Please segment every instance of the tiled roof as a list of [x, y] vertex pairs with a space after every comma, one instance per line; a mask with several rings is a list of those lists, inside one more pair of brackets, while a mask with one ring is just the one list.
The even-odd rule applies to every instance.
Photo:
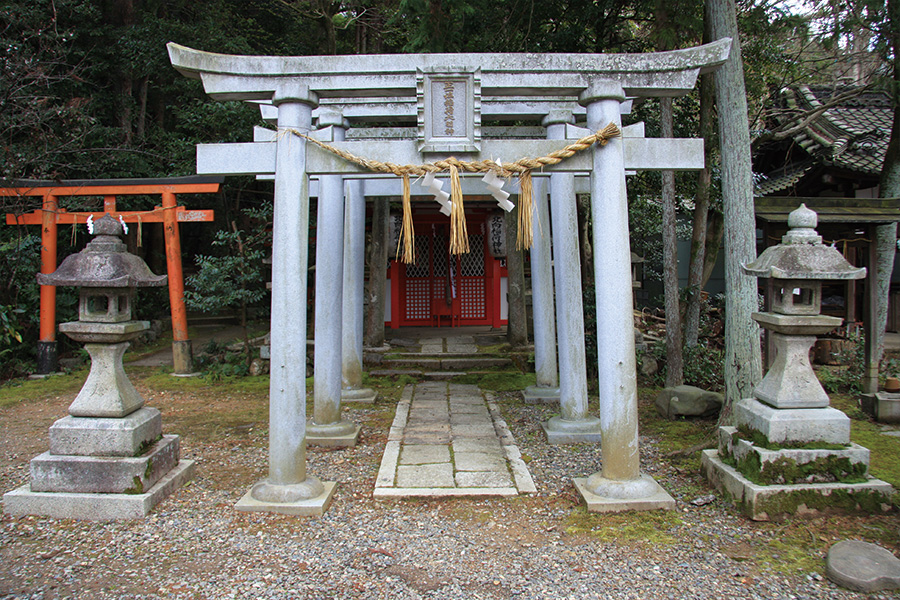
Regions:
[[[877, 176], [881, 171], [891, 131], [893, 113], [890, 98], [886, 93], [878, 91], [865, 91], [824, 112], [812, 120], [793, 136], [795, 141], [820, 163], [847, 170]], [[807, 112], [828, 103], [830, 99], [849, 91], [848, 87], [816, 86], [803, 85], [796, 88], [786, 88], [782, 92], [788, 111], [777, 118], [782, 121], [799, 112]]]
[[794, 187], [814, 165], [810, 160], [800, 164], [789, 165], [782, 169], [774, 173], [769, 174], [766, 178], [756, 182], [755, 194], [762, 196], [766, 196], [790, 189]]

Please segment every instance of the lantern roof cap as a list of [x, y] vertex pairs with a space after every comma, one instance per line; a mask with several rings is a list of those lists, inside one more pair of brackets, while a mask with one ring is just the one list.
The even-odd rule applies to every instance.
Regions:
[[141, 258], [128, 252], [124, 243], [119, 239], [123, 232], [123, 225], [107, 213], [103, 217], [93, 222], [94, 239], [80, 252], [66, 257], [58, 268], [52, 274], [38, 274], [37, 279], [41, 285], [111, 288], [152, 287], [164, 286], [167, 282], [167, 275], [154, 275]]
[[864, 278], [867, 269], [853, 267], [836, 248], [823, 244], [821, 236], [816, 234], [817, 214], [802, 204], [797, 209], [790, 213], [788, 223], [791, 229], [782, 239], [782, 243], [765, 249], [756, 260], [742, 266], [742, 270], [749, 275], [768, 278], [798, 280], [848, 280]]

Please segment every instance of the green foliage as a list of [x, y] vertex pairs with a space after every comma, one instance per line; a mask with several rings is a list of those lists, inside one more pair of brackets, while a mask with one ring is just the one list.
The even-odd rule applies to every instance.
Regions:
[[200, 271], [186, 279], [185, 301], [190, 308], [212, 314], [228, 310], [243, 309], [258, 304], [266, 295], [263, 267], [263, 261], [267, 254], [266, 245], [269, 240], [267, 224], [271, 214], [271, 205], [244, 211], [251, 220], [253, 229], [249, 232], [241, 231], [233, 221], [231, 231], [219, 230], [211, 246], [222, 250], [219, 255], [199, 255], [194, 259]]

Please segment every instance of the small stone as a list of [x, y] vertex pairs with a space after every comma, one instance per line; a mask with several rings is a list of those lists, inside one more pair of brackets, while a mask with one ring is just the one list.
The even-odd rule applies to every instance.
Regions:
[[900, 560], [889, 551], [875, 544], [851, 540], [835, 543], [830, 549], [826, 559], [826, 575], [835, 583], [849, 589], [865, 592], [888, 590], [900, 588]]

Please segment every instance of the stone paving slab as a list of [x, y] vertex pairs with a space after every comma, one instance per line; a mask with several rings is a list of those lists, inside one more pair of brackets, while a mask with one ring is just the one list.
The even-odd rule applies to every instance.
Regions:
[[405, 387], [399, 402], [375, 485], [374, 498], [463, 496], [513, 496], [522, 493], [534, 493], [536, 488], [512, 436], [490, 394], [481, 392], [476, 386], [443, 382], [425, 382]]

